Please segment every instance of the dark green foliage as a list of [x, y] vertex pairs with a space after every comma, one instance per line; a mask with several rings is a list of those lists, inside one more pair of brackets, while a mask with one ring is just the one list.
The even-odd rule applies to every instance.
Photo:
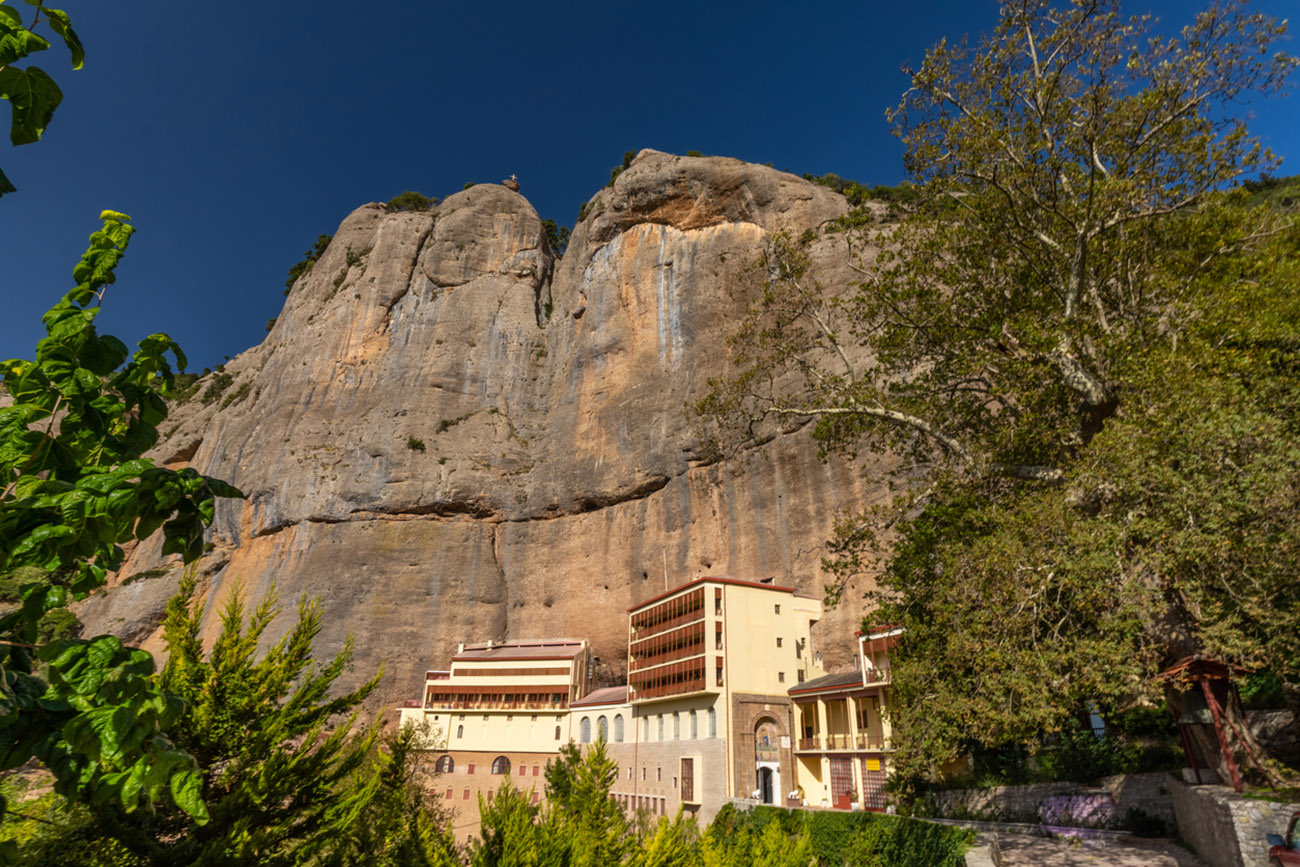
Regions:
[[304, 258], [289, 269], [286, 281], [284, 294], [287, 296], [298, 279], [310, 272], [314, 264], [325, 251], [332, 239], [332, 235], [320, 234], [312, 248], [303, 254]]
[[630, 166], [636, 155], [636, 151], [625, 151], [621, 164], [611, 169], [610, 177], [606, 186], [608, 187], [613, 185], [618, 176]]
[[222, 394], [234, 381], [233, 376], [219, 368], [200, 396], [201, 403], [206, 406], [220, 398]]
[[127, 586], [138, 581], [146, 581], [166, 576], [172, 569], [163, 567], [143, 571], [131, 574], [121, 582], [121, 586]]
[[1264, 172], [1257, 180], [1246, 180], [1241, 185], [1250, 195], [1246, 203], [1247, 207], [1266, 206], [1283, 212], [1293, 212], [1300, 209], [1300, 175], [1277, 177]]
[[549, 246], [556, 256], [562, 257], [567, 248], [571, 234], [571, 229], [566, 226], [557, 225], [555, 221], [549, 218], [542, 221], [542, 226]]
[[694, 157], [698, 158], [705, 157], [705, 154], [697, 150], [688, 150], [685, 155], [689, 157]]
[[415, 451], [424, 452], [426, 448], [424, 441], [420, 438], [413, 436], [409, 436], [407, 442], [407, 448]]
[[233, 404], [242, 401], [250, 392], [252, 385], [251, 380], [245, 380], [234, 392], [224, 397], [220, 405], [220, 409], [224, 409]]
[[0, 616], [0, 664], [5, 688], [0, 700], [0, 771], [38, 759], [54, 774], [56, 792], [65, 797], [115, 803], [125, 810], [173, 804], [200, 823], [207, 819], [193, 758], [173, 745], [162, 732], [177, 719], [181, 706], [152, 682], [153, 662], [149, 653], [125, 647], [114, 637], [75, 638], [75, 619], [56, 612], [101, 586], [124, 559], [123, 544], [164, 532], [161, 553], [192, 561], [202, 554], [204, 529], [212, 520], [216, 496], [241, 496], [234, 488], [189, 469], [172, 471], [154, 467], [141, 455], [156, 443], [173, 381], [167, 352], [183, 367], [185, 358], [173, 341], [160, 334], [143, 339], [133, 356], [119, 339], [99, 334], [93, 324], [132, 232], [125, 215], [105, 210], [102, 225], [73, 273], [75, 287], [43, 317], [47, 334], [37, 345], [35, 361], [14, 359], [0, 363], [4, 386], [14, 401], [0, 415], [0, 580], [20, 581], [21, 606]]
[[442, 433], [470, 418], [474, 413], [469, 413], [464, 415], [452, 418], [445, 418], [441, 419], [437, 427], [437, 432]]
[[478, 183], [470, 181], [465, 183], [462, 189], [467, 190], [476, 185]]
[[587, 216], [593, 208], [593, 202], [584, 202], [580, 207], [576, 222], [580, 224], [585, 221]]
[[[54, 81], [38, 66], [17, 67], [15, 63], [33, 53], [47, 49], [51, 42], [31, 29], [44, 22], [64, 43], [70, 53], [73, 70], [81, 69], [84, 61], [84, 49], [65, 11], [42, 6], [38, 0], [28, 0], [29, 5], [36, 6], [30, 28], [23, 25], [21, 13], [11, 5], [0, 7], [0, 98], [11, 102], [10, 141], [16, 146], [39, 141], [61, 102], [62, 92]], [[0, 196], [17, 191], [14, 184], [0, 171]]]
[[233, 594], [221, 612], [222, 629], [209, 655], [204, 653], [198, 633], [204, 606], [191, 604], [196, 578], [188, 574], [169, 606], [164, 628], [170, 658], [158, 680], [165, 692], [185, 702], [176, 730], [177, 742], [205, 768], [200, 789], [211, 819], [201, 830], [184, 812], [173, 809], [127, 812], [113, 801], [93, 807], [102, 830], [152, 865], [296, 864], [307, 856], [328, 852], [354, 813], [369, 803], [363, 787], [351, 783], [376, 743], [377, 732], [372, 729], [356, 742], [347, 733], [356, 715], [340, 721], [376, 686], [377, 678], [350, 692], [330, 698], [331, 686], [348, 665], [350, 645], [322, 668], [312, 665], [311, 646], [322, 625], [318, 605], [300, 601], [296, 626], [255, 662], [258, 642], [280, 609], [269, 595], [249, 614], [240, 593]]
[[273, 317], [268, 319], [265, 326], [265, 330], [269, 333], [274, 327], [277, 321], [278, 317]]
[[427, 211], [437, 205], [439, 200], [435, 197], [427, 197], [418, 192], [407, 190], [386, 202], [389, 211]]
[[1273, 672], [1268, 670], [1250, 674], [1240, 686], [1240, 697], [1245, 709], [1276, 709], [1286, 707], [1283, 680]]

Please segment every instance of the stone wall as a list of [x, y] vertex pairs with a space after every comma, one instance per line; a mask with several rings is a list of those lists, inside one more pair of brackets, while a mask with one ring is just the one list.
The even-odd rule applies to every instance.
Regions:
[[1056, 782], [975, 789], [948, 790], [936, 794], [936, 814], [941, 817], [968, 818], [1007, 822], [1038, 822], [1043, 803], [1062, 796], [1104, 791], [1114, 799], [1117, 814], [1121, 821], [1127, 820], [1130, 810], [1138, 810], [1150, 817], [1160, 819], [1172, 830], [1175, 818], [1168, 775], [1161, 773], [1146, 773], [1104, 777], [1095, 788], [1071, 782]]
[[1227, 786], [1191, 786], [1169, 777], [1169, 785], [1181, 837], [1211, 867], [1268, 867], [1266, 837], [1269, 833], [1283, 835], [1292, 812], [1300, 810], [1300, 804], [1264, 801], [1239, 795]]

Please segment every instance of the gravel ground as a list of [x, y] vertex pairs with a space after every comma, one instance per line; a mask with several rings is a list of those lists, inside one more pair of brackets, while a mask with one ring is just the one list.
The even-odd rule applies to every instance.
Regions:
[[1003, 867], [1206, 867], [1205, 863], [1185, 849], [1169, 841], [1157, 840], [1134, 840], [1079, 843], [1067, 839], [1001, 834], [998, 838]]

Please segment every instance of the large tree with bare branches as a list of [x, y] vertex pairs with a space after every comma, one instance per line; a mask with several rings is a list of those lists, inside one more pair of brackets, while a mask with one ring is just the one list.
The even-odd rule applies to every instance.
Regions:
[[[1286, 28], [1235, 0], [1216, 3], [1178, 31], [1146, 16], [1123, 18], [1115, 0], [1015, 0], [1003, 3], [996, 28], [975, 43], [939, 43], [909, 75], [911, 85], [889, 117], [906, 147], [906, 165], [921, 191], [920, 202], [896, 226], [849, 218], [837, 238], [855, 245], [863, 280], [853, 287], [823, 287], [809, 264], [808, 246], [828, 240], [775, 238], [758, 268], [749, 315], [733, 340], [733, 376], [717, 381], [697, 410], [750, 437], [778, 419], [812, 420], [828, 447], [887, 450], [904, 457], [905, 507], [893, 516], [848, 516], [837, 545], [841, 570], [883, 568], [876, 604], [910, 629], [896, 669], [900, 697], [928, 710], [900, 723], [900, 736], [928, 762], [950, 756], [962, 738], [1030, 740], [1087, 701], [1111, 705], [1141, 693], [1152, 669], [1171, 654], [1201, 650], [1294, 672], [1300, 661], [1292, 642], [1251, 625], [1251, 613], [1292, 591], [1246, 527], [1300, 477], [1286, 443], [1296, 419], [1258, 402], [1277, 382], [1243, 389], [1240, 375], [1219, 380], [1246, 355], [1223, 355], [1256, 320], [1236, 315], [1264, 304], [1267, 319], [1285, 332], [1290, 293], [1273, 290], [1288, 273], [1287, 216], [1246, 207], [1245, 194], [1224, 192], [1242, 177], [1274, 168], [1276, 162], [1235, 112], [1248, 97], [1279, 92], [1296, 61], [1275, 49]], [[1231, 475], [1212, 433], [1248, 417], [1261, 433], [1236, 457], [1237, 477], [1199, 474], [1209, 461]], [[1205, 559], [1210, 538], [1250, 548], [1249, 556]], [[1256, 583], [1248, 605], [1225, 584], [1224, 572]], [[1211, 492], [1253, 478], [1226, 507]], [[1186, 450], [1189, 463], [1169, 472], [1164, 449]], [[1170, 541], [1189, 520], [1198, 532]], [[1274, 539], [1296, 535], [1278, 525]]]

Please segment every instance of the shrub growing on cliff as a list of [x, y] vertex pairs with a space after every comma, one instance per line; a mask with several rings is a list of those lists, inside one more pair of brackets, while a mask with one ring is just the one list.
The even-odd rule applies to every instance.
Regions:
[[408, 190], [389, 200], [386, 204], [389, 211], [426, 211], [437, 205], [439, 200], [435, 197], [427, 197], [418, 192]]
[[304, 252], [303, 259], [289, 269], [284, 291], [284, 295], [287, 296], [296, 282], [303, 276], [310, 272], [314, 264], [325, 251], [332, 239], [332, 235], [326, 234], [320, 234], [312, 248]]

